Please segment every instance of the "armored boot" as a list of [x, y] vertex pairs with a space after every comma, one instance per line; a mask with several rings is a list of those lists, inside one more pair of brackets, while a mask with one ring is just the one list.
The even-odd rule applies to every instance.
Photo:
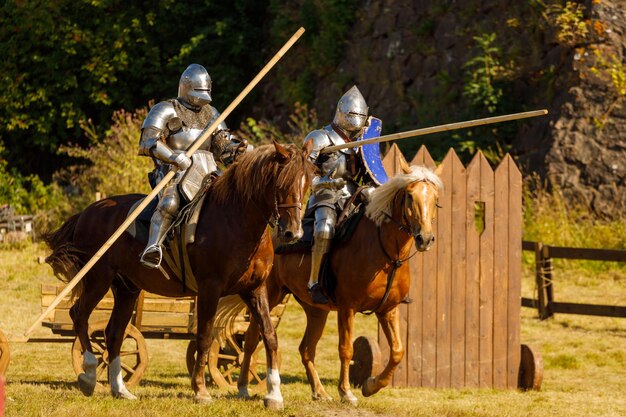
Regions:
[[160, 210], [156, 210], [151, 219], [148, 242], [141, 256], [140, 262], [145, 266], [152, 269], [157, 268], [160, 266], [162, 258], [162, 250], [161, 245], [167, 231], [172, 222], [173, 217], [161, 212]]
[[324, 257], [329, 250], [331, 242], [331, 239], [316, 237], [313, 246], [311, 259], [312, 257], [311, 270], [308, 285], [308, 290], [311, 295], [313, 303], [318, 304], [328, 304], [329, 302], [328, 298], [323, 292], [321, 287], [318, 282], [319, 272], [321, 268], [321, 264]]
[[164, 190], [156, 210], [152, 216], [147, 245], [141, 256], [140, 262], [145, 266], [149, 268], [159, 268], [162, 257], [162, 251], [161, 246], [166, 234], [176, 215], [180, 202], [176, 184], [173, 183], [168, 186]]

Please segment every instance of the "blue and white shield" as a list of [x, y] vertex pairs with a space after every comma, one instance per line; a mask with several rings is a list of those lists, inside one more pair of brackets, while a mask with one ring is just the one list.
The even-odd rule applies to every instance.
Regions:
[[[382, 163], [379, 143], [373, 143], [361, 147], [361, 152], [359, 152], [362, 157], [366, 170], [374, 182], [378, 185], [382, 185], [388, 181], [388, 177]], [[382, 122], [380, 119], [373, 117], [369, 117], [369, 123], [366, 127], [362, 136], [362, 137], [357, 140], [362, 140], [374, 138], [380, 136], [382, 129]]]

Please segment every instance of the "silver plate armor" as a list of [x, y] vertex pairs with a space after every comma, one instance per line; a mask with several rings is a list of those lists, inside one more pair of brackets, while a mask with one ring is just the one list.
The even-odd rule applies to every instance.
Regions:
[[207, 71], [203, 66], [196, 64], [190, 64], [182, 74], [179, 84], [178, 97], [183, 102], [192, 107], [198, 108], [210, 103], [212, 100], [211, 95], [211, 79]]
[[242, 146], [242, 142], [234, 138], [228, 131], [226, 125], [222, 122], [211, 137], [204, 141], [191, 160], [184, 154], [208, 126], [212, 125], [219, 116], [219, 112], [209, 104], [211, 100], [211, 80], [205, 68], [197, 64], [192, 64], [182, 74], [179, 83], [179, 98], [159, 103], [152, 108], [143, 123], [138, 154], [151, 156], [157, 166], [152, 174], [153, 180], [161, 176], [171, 169], [178, 169], [177, 174], [159, 196], [159, 203], [151, 221], [150, 234], [147, 246], [142, 255], [141, 262], [150, 267], [159, 267], [161, 260], [161, 252], [160, 245], [169, 226], [175, 217], [180, 205], [180, 195], [191, 201], [201, 188], [205, 177], [218, 169], [215, 159], [219, 160], [226, 165], [230, 164]]
[[202, 187], [205, 178], [211, 173], [217, 171], [217, 166], [212, 154], [210, 152], [199, 150], [192, 155], [192, 165], [183, 173], [178, 182], [179, 184], [179, 190], [188, 201], [191, 201]]
[[338, 102], [333, 124], [345, 132], [352, 133], [351, 137], [354, 138], [361, 130], [365, 126], [368, 114], [368, 107], [363, 96], [356, 86], [354, 86], [344, 94]]

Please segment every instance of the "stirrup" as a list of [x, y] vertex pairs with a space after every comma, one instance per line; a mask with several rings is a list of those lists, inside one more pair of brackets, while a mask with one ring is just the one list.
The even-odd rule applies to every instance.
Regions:
[[160, 245], [151, 245], [146, 248], [142, 254], [140, 261], [144, 266], [148, 268], [155, 269], [159, 268], [161, 263], [162, 257], [162, 250]]
[[323, 289], [319, 283], [316, 283], [310, 287], [307, 288], [309, 293], [310, 293], [312, 300], [313, 304], [328, 304], [329, 300], [325, 294], [323, 293]]

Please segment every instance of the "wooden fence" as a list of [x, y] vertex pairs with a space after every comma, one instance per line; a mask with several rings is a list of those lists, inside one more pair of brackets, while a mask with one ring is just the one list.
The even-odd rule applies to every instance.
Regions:
[[626, 262], [626, 250], [594, 249], [550, 246], [537, 242], [523, 241], [523, 250], [535, 252], [537, 299], [522, 298], [522, 306], [537, 308], [539, 317], [542, 320], [551, 317], [556, 313], [588, 315], [597, 316], [620, 317], [626, 318], [626, 306], [585, 304], [554, 301], [553, 276], [553, 258], [623, 262]]
[[[401, 325], [405, 355], [393, 378], [393, 386], [457, 388], [470, 387], [517, 388], [520, 363], [520, 316], [522, 217], [521, 197], [522, 177], [511, 157], [507, 155], [494, 172], [482, 153], [477, 153], [466, 169], [452, 148], [443, 161], [441, 177], [445, 185], [435, 226], [436, 243], [430, 251], [416, 255], [411, 261], [411, 285], [409, 297], [414, 301], [407, 305], [401, 305]], [[399, 161], [403, 156], [394, 144], [382, 162], [390, 175], [399, 171]], [[436, 164], [423, 146], [409, 163], [434, 168]], [[389, 349], [384, 335], [379, 330], [379, 340], [384, 358]]]

